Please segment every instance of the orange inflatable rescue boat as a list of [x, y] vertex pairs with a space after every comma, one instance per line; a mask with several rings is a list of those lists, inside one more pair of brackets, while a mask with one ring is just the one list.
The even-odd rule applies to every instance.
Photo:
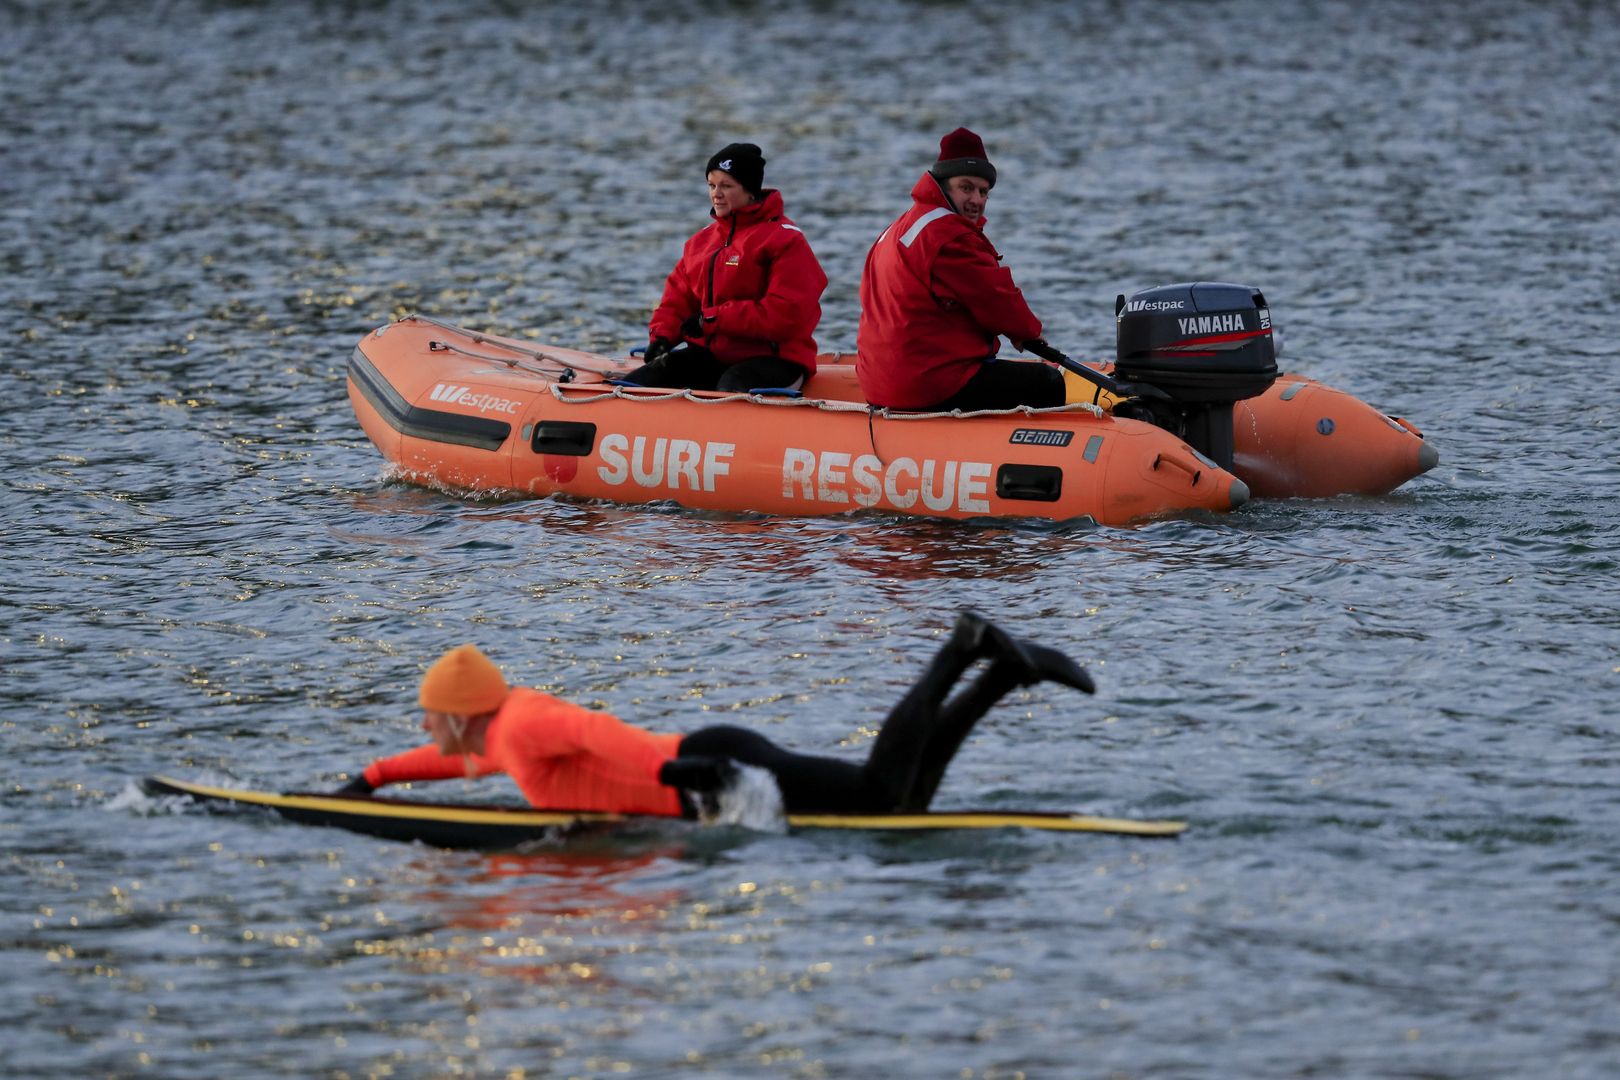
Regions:
[[[1070, 371], [1071, 403], [1058, 408], [946, 414], [872, 409], [862, 399], [850, 358], [829, 354], [802, 387], [731, 393], [654, 389], [615, 382], [638, 362], [473, 332], [422, 316], [409, 316], [365, 335], [348, 362], [349, 397], [366, 435], [407, 479], [461, 489], [606, 500], [624, 503], [671, 502], [698, 509], [821, 516], [860, 510], [957, 518], [1027, 517], [1120, 524], [1166, 514], [1234, 509], [1255, 493], [1278, 496], [1387, 492], [1437, 460], [1414, 428], [1383, 416], [1350, 396], [1298, 377], [1276, 381], [1269, 328], [1241, 350], [1215, 345], [1217, 362], [1152, 349], [1159, 370], [1137, 370], [1123, 354], [1112, 375], [1057, 357]], [[1224, 325], [1257, 324], [1265, 303], [1241, 287], [1199, 283], [1179, 303], [1231, 304], [1240, 289], [1245, 310], [1220, 312]], [[1208, 369], [1246, 365], [1271, 370], [1220, 379]]]

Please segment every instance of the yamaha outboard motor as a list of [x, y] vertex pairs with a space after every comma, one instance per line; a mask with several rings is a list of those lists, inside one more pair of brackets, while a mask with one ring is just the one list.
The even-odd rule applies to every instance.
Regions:
[[1170, 400], [1137, 398], [1126, 409], [1173, 432], [1227, 470], [1233, 466], [1233, 404], [1264, 393], [1278, 375], [1270, 313], [1259, 289], [1230, 283], [1194, 282], [1147, 289], [1116, 300], [1117, 343], [1115, 377], [1121, 381], [1147, 383], [1168, 393]]

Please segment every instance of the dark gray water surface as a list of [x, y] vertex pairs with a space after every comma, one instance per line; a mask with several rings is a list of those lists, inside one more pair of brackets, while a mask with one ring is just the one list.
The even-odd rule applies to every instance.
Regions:
[[[1611, 3], [920, 3], [268, 4], [8, 4], [0, 21], [0, 306], [5, 311], [0, 446], [0, 720], [7, 760], [0, 816], [0, 1074], [10, 1077], [440, 1076], [1610, 1077], [1620, 1059], [1618, 479], [1620, 22]], [[727, 140], [754, 139], [830, 274], [821, 345], [852, 347], [860, 263], [948, 129], [962, 122], [981, 131], [1000, 170], [989, 227], [1056, 344], [1086, 357], [1109, 355], [1115, 293], [1195, 277], [1260, 285], [1289, 338], [1284, 363], [1416, 422], [1442, 452], [1442, 466], [1385, 498], [1255, 503], [1232, 515], [1114, 528], [849, 520], [757, 520], [551, 502], [472, 501], [392, 482], [347, 407], [343, 363], [360, 335], [406, 310], [613, 353], [635, 344], [681, 241], [705, 221], [701, 162]], [[674, 828], [505, 856], [452, 853], [153, 803], [132, 786], [153, 771], [265, 788], [328, 786], [372, 757], [416, 744], [414, 683], [441, 648], [475, 639], [524, 681], [666, 731], [740, 722], [801, 748], [854, 755], [964, 605], [1082, 657], [1101, 684], [1095, 700], [1041, 686], [988, 717], [947, 778], [937, 805], [1064, 808], [1191, 821], [1180, 842], [1056, 835], [806, 836]], [[495, 781], [450, 797], [507, 797]]]

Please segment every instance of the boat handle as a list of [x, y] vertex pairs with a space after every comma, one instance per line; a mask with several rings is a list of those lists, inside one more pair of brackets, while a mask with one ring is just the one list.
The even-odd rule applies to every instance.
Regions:
[[1156, 472], [1162, 463], [1178, 468], [1189, 476], [1192, 486], [1196, 486], [1201, 476], [1201, 470], [1195, 469], [1179, 459], [1168, 457], [1161, 453], [1156, 456], [1151, 468]]

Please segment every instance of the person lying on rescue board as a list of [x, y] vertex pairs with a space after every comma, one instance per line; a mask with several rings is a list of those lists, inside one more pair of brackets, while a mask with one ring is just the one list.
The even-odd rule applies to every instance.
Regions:
[[[1065, 374], [1043, 362], [997, 361], [999, 337], [1005, 335], [1015, 347], [1041, 354], [1051, 351], [1041, 337], [1042, 327], [984, 232], [984, 209], [998, 176], [977, 133], [959, 127], [941, 139], [939, 158], [912, 187], [913, 206], [884, 230], [870, 250], [861, 277], [856, 372], [863, 394], [872, 406], [925, 411], [1008, 409], [1019, 406], [1056, 407], [1066, 403]], [[1091, 400], [1093, 391], [1077, 389], [1076, 400]]]
[[[537, 809], [630, 813], [701, 818], [715, 810], [718, 794], [736, 777], [737, 763], [763, 768], [775, 776], [785, 812], [869, 813], [926, 811], [953, 757], [978, 720], [1010, 690], [1049, 679], [1093, 694], [1094, 686], [1088, 673], [1061, 652], [1013, 637], [971, 611], [960, 614], [951, 634], [917, 682], [889, 713], [864, 763], [799, 753], [782, 748], [756, 732], [735, 726], [710, 726], [685, 735], [654, 733], [530, 688], [508, 686], [499, 668], [472, 644], [452, 648], [427, 670], [418, 695], [431, 745], [375, 761], [339, 791], [367, 795], [386, 784], [507, 773]], [[985, 667], [952, 698], [946, 698], [970, 667], [982, 660]]]
[[647, 386], [740, 392], [756, 389], [793, 388], [816, 369], [817, 347], [812, 335], [820, 319], [820, 299], [828, 280], [802, 231], [786, 216], [780, 191], [763, 188], [764, 159], [759, 146], [733, 142], [708, 159], [705, 170], [714, 221], [689, 239], [666, 281], [662, 299], [652, 315], [644, 365], [623, 376], [621, 381]]

